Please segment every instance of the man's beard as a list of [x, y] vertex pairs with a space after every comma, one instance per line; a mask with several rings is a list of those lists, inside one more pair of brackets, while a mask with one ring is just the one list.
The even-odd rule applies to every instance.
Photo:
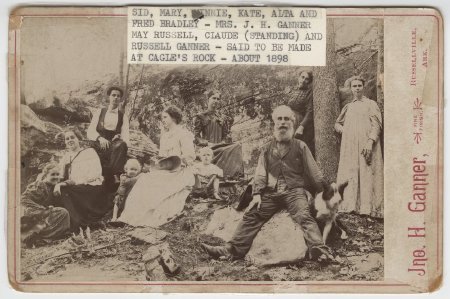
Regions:
[[274, 131], [274, 135], [275, 139], [279, 142], [285, 142], [289, 141], [293, 138], [294, 132], [294, 130], [292, 126], [288, 127], [284, 127], [288, 129], [285, 131], [279, 129], [281, 128], [276, 128]]

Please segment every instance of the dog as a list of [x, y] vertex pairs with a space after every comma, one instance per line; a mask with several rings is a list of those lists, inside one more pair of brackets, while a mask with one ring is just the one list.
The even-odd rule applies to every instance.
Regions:
[[315, 197], [310, 196], [309, 202], [310, 208], [312, 214], [318, 222], [320, 226], [323, 226], [323, 241], [326, 245], [330, 232], [334, 226], [340, 234], [340, 239], [347, 239], [348, 237], [346, 228], [343, 224], [337, 217], [340, 203], [343, 201], [343, 193], [349, 182], [345, 182], [339, 185], [335, 183], [330, 184], [324, 183], [323, 186], [323, 192], [318, 193]]
[[[327, 183], [323, 183], [323, 192], [318, 193], [314, 198], [305, 188], [311, 213], [321, 228], [323, 225], [323, 241], [325, 245], [332, 228], [336, 228], [340, 234], [340, 239], [347, 239], [347, 230], [341, 221], [337, 217], [339, 206], [343, 199], [343, 193], [349, 182], [344, 182], [338, 186], [336, 183], [329, 184]], [[243, 211], [248, 206], [252, 199], [252, 184], [253, 180], [251, 180], [240, 195], [237, 206], [235, 207], [237, 211]]]

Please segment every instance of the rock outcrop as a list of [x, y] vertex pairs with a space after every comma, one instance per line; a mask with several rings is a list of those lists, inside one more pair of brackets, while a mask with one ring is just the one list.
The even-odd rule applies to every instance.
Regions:
[[[256, 265], [260, 266], [280, 264], [296, 262], [303, 259], [305, 257], [307, 250], [303, 232], [300, 226], [291, 219], [289, 214], [285, 211], [280, 211], [271, 218], [262, 228], [254, 240], [252, 247], [246, 257]], [[236, 228], [243, 216], [243, 212], [238, 212], [231, 208], [225, 208], [216, 211], [212, 216], [210, 221], [207, 227], [203, 233], [212, 235], [220, 238], [226, 241], [230, 240]]]

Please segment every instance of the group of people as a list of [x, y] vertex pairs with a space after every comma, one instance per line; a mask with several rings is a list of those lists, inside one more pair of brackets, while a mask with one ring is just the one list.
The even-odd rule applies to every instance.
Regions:
[[[227, 256], [236, 259], [244, 257], [250, 249], [253, 241], [262, 226], [281, 208], [286, 208], [293, 220], [301, 226], [311, 259], [323, 261], [332, 260], [333, 256], [324, 242], [317, 223], [311, 213], [305, 189], [309, 182], [317, 193], [322, 191], [326, 184], [321, 171], [317, 165], [309, 146], [301, 140], [302, 135], [311, 134], [309, 130], [313, 127], [312, 106], [312, 96], [309, 84], [312, 80], [312, 74], [304, 71], [299, 78], [299, 89], [287, 105], [282, 105], [275, 108], [272, 114], [274, 124], [273, 139], [261, 151], [254, 177], [253, 198], [231, 239], [223, 246], [200, 245], [213, 258]], [[383, 217], [383, 163], [379, 139], [382, 126], [382, 116], [377, 103], [363, 96], [365, 80], [356, 75], [349, 80], [354, 99], [343, 108], [335, 124], [335, 131], [342, 135], [339, 167], [337, 178], [338, 185], [346, 184], [340, 211], [350, 212], [377, 217]], [[305, 138], [309, 143], [314, 139]]]
[[[377, 103], [363, 95], [366, 81], [360, 76], [352, 76], [346, 82], [353, 95], [353, 99], [343, 107], [335, 123], [335, 131], [341, 138], [340, 154], [337, 178], [337, 184], [348, 182], [348, 186], [344, 192], [344, 200], [339, 209], [344, 212], [355, 212], [362, 215], [367, 215], [377, 218], [383, 218], [384, 211], [383, 202], [384, 198], [383, 171], [383, 159], [380, 138], [382, 130], [382, 115]], [[303, 140], [315, 157], [314, 121], [313, 108], [313, 95], [312, 88], [313, 76], [311, 71], [304, 71], [299, 74], [297, 88], [293, 90], [286, 104], [291, 108], [295, 115], [294, 126], [295, 130], [294, 137]]]
[[161, 114], [162, 129], [158, 156], [153, 159], [151, 172], [142, 173], [142, 163], [136, 159], [127, 159], [127, 154], [130, 135], [128, 118], [120, 108], [123, 91], [118, 87], [110, 87], [107, 92], [109, 104], [94, 114], [86, 135], [92, 146], [84, 147], [79, 144], [84, 138], [77, 128], [67, 128], [63, 133], [66, 150], [59, 164], [52, 162], [46, 165], [36, 181], [30, 184], [22, 195], [22, 213], [26, 221], [39, 221], [39, 215], [45, 215], [46, 224], [39, 232], [39, 238], [54, 238], [62, 236], [67, 232], [74, 231], [93, 225], [104, 219], [106, 214], [112, 210], [112, 221], [122, 222], [134, 226], [149, 226], [156, 227], [163, 224], [180, 213], [183, 209], [187, 196], [192, 192], [199, 196], [220, 200], [219, 189], [219, 179], [227, 177], [237, 177], [243, 175], [243, 166], [241, 145], [231, 142], [230, 134], [231, 120], [218, 114], [217, 110], [220, 93], [210, 93], [207, 110], [195, 118], [195, 135], [182, 126], [183, 111], [174, 106], [167, 106]]
[[[183, 112], [175, 106], [168, 106], [161, 114], [162, 125], [159, 154], [153, 161], [154, 165], [150, 172], [143, 173], [141, 163], [135, 159], [127, 159], [127, 145], [129, 141], [129, 120], [119, 107], [123, 92], [119, 87], [111, 87], [107, 92], [110, 104], [94, 115], [86, 136], [93, 141], [93, 147], [80, 147], [81, 133], [75, 129], [69, 129], [64, 132], [66, 152], [59, 164], [49, 163], [34, 183], [30, 184], [22, 195], [22, 212], [25, 217], [42, 214], [46, 210], [46, 226], [38, 233], [41, 238], [57, 238], [68, 231], [95, 224], [113, 209], [112, 220], [135, 226], [145, 226], [158, 227], [182, 212], [186, 199], [191, 192], [208, 198], [219, 199], [219, 179], [243, 174], [242, 150], [241, 144], [233, 143], [229, 135], [233, 120], [217, 112], [221, 94], [212, 91], [209, 97], [207, 110], [194, 118], [194, 133], [189, 132], [182, 124]], [[322, 174], [314, 159], [313, 95], [311, 85], [313, 80], [311, 72], [302, 72], [299, 77], [299, 85], [285, 105], [275, 107], [272, 116], [274, 123], [273, 140], [261, 149], [253, 184], [253, 199], [246, 211], [232, 239], [224, 246], [201, 245], [212, 256], [228, 255], [238, 258], [245, 256], [262, 226], [280, 209], [286, 208], [295, 222], [299, 223], [304, 233], [312, 258], [330, 258], [330, 252], [323, 242], [319, 228], [309, 209], [305, 189], [307, 182], [313, 186], [316, 192], [321, 192], [325, 182]], [[336, 132], [342, 135], [337, 182], [348, 182], [341, 210], [383, 218], [383, 161], [379, 139], [382, 127], [381, 113], [376, 103], [363, 95], [365, 80], [359, 76], [349, 79], [354, 98], [342, 110], [335, 124]]]

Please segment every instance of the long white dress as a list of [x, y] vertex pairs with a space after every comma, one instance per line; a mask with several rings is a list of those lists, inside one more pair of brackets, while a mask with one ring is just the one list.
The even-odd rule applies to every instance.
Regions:
[[[343, 108], [336, 122], [336, 129], [342, 128], [342, 135], [339, 165], [337, 177], [338, 184], [347, 181], [349, 182], [344, 192], [343, 201], [341, 204], [340, 209], [345, 212], [350, 212], [354, 211], [359, 214], [382, 218], [384, 213], [383, 157], [379, 138], [382, 126], [382, 118], [380, 110], [376, 102], [364, 97], [360, 100], [355, 99]], [[369, 138], [374, 140], [371, 164], [369, 166], [361, 153]]]
[[[142, 174], [130, 192], [126, 200], [123, 212], [118, 220], [134, 226], [144, 226], [157, 227], [165, 223], [172, 218], [182, 212], [186, 199], [190, 192], [195, 182], [194, 176], [190, 167], [185, 166], [175, 171], [159, 170], [153, 170], [149, 173]], [[177, 156], [181, 157], [185, 164], [189, 165], [195, 159], [195, 151], [193, 143], [194, 138], [192, 133], [179, 126], [175, 126], [171, 131], [162, 133], [160, 143], [160, 147], [159, 156], [164, 157], [173, 156]]]

